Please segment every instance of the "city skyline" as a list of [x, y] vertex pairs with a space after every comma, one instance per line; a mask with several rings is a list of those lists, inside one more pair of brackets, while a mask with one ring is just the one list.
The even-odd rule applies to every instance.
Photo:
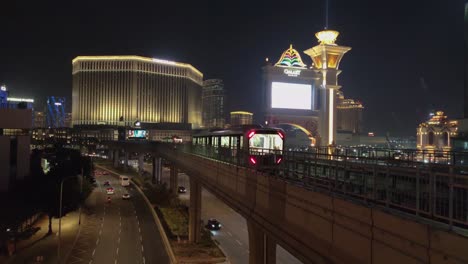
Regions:
[[[196, 3], [196, 7], [187, 4], [186, 8], [176, 8], [169, 4], [143, 3], [139, 8], [116, 3], [112, 5], [83, 3], [73, 9], [52, 3], [24, 6], [17, 4], [5, 4], [6, 15], [0, 18], [1, 24], [7, 26], [0, 31], [6, 40], [0, 43], [0, 82], [5, 83], [14, 96], [41, 97], [45, 94], [64, 96], [71, 102], [71, 59], [80, 55], [138, 55], [190, 63], [205, 73], [205, 79], [220, 78], [224, 80], [227, 93], [227, 111], [240, 109], [259, 113], [256, 103], [260, 95], [261, 71], [265, 58], [276, 61], [285, 47], [292, 43], [303, 56], [306, 64], [310, 67], [311, 61], [302, 52], [317, 44], [314, 34], [324, 27], [324, 0], [306, 4], [300, 3], [290, 9], [274, 2], [267, 6], [238, 4], [228, 9], [220, 4]], [[427, 118], [429, 110], [440, 109], [453, 118], [462, 118], [463, 72], [463, 1], [455, 1], [448, 3], [441, 1], [415, 1], [408, 3], [398, 0], [385, 8], [366, 0], [359, 5], [336, 0], [330, 2], [329, 28], [340, 32], [338, 44], [353, 47], [339, 66], [344, 71], [339, 77], [343, 92], [348, 96], [363, 102], [366, 106], [364, 121], [366, 129], [382, 134], [388, 131], [393, 135], [414, 135], [414, 127]], [[290, 15], [285, 15], [286, 10], [293, 11]]]

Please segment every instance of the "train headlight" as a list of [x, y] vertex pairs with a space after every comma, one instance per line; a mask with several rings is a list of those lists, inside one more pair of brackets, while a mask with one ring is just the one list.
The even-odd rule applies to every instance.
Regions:
[[250, 131], [248, 134], [248, 139], [250, 139], [255, 135], [255, 131]]
[[279, 135], [281, 139], [284, 139], [284, 134], [283, 133], [278, 131], [278, 135]]
[[257, 162], [255, 157], [253, 156], [251, 156], [249, 160], [250, 160], [251, 164], [255, 165]]

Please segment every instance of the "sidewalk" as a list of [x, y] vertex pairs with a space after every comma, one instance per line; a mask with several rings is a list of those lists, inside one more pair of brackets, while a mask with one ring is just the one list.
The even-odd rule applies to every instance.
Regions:
[[[46, 236], [48, 229], [48, 216], [42, 216], [34, 226], [41, 228], [38, 232], [28, 239], [19, 241], [17, 243], [17, 249], [16, 254], [10, 257], [0, 256], [0, 263], [10, 264], [47, 263], [57, 263], [58, 245], [58, 231], [59, 219], [52, 218], [52, 235]], [[65, 259], [72, 248], [79, 229], [78, 221], [79, 219], [79, 214], [78, 211], [72, 212], [63, 217], [61, 222], [61, 261], [66, 260]], [[34, 262], [38, 256], [43, 256], [43, 262]], [[82, 214], [82, 221], [85, 214]]]

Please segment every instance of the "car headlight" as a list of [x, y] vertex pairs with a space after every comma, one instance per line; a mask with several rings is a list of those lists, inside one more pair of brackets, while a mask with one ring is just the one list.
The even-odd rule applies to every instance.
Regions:
[[214, 229], [215, 225], [214, 224], [211, 225]]

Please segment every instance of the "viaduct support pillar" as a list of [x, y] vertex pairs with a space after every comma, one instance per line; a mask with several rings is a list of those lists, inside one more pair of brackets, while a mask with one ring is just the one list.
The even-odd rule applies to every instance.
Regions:
[[128, 168], [128, 164], [129, 154], [128, 152], [125, 152], [124, 157], [124, 168], [126, 169]]
[[190, 196], [189, 219], [189, 243], [196, 243], [200, 241], [201, 235], [201, 185], [194, 177], [190, 177]]
[[139, 153], [138, 158], [138, 169], [139, 173], [143, 173], [144, 171], [144, 155], [143, 153]]
[[251, 221], [247, 220], [248, 231], [249, 241], [249, 263], [260, 264], [276, 264], [276, 243], [269, 237], [265, 234], [261, 228], [251, 222]]
[[177, 194], [178, 184], [178, 169], [175, 165], [171, 164], [170, 169], [170, 175], [169, 188], [173, 194]]
[[152, 182], [153, 184], [157, 183], [161, 183], [162, 171], [162, 158], [153, 156], [152, 176]]
[[109, 149], [108, 152], [108, 159], [113, 161], [113, 152], [114, 154], [113, 150]]
[[119, 165], [119, 150], [114, 150], [113, 160], [114, 164], [114, 167], [118, 167]]

